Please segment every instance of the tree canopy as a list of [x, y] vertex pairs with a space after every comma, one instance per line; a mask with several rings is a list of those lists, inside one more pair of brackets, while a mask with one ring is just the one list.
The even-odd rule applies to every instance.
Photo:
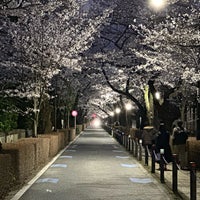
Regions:
[[[48, 98], [49, 102], [59, 97], [59, 108], [64, 106], [70, 109], [81, 109], [84, 115], [95, 112], [102, 117], [108, 117], [122, 97], [124, 102], [131, 101], [141, 114], [145, 115], [146, 108], [145, 101], [145, 87], [149, 85], [156, 90], [163, 90], [167, 99], [180, 105], [184, 98], [184, 106], [189, 103], [196, 94], [197, 84], [200, 79], [199, 55], [200, 41], [200, 20], [200, 2], [186, 0], [182, 1], [172, 0], [161, 10], [151, 9], [147, 1], [113, 0], [109, 1], [103, 0], [74, 1], [70, 0], [5, 0], [0, 2], [0, 41], [1, 45], [0, 58], [0, 93], [3, 98], [9, 97], [18, 99], [15, 110], [24, 115], [32, 115], [33, 119], [37, 120], [43, 100]], [[19, 102], [23, 103], [25, 99], [31, 103], [19, 107]]]

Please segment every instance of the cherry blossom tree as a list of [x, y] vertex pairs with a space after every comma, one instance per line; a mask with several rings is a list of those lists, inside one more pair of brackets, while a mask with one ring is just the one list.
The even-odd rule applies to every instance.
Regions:
[[13, 83], [15, 88], [8, 87], [2, 92], [10, 96], [19, 96], [28, 98], [33, 101], [33, 105], [32, 109], [28, 108], [27, 109], [33, 112], [34, 126], [34, 135], [37, 135], [38, 118], [40, 109], [43, 99], [49, 96], [48, 91], [51, 86], [50, 81], [54, 75], [59, 73], [61, 67], [71, 68], [76, 71], [79, 66], [68, 64], [76, 62], [79, 58], [79, 54], [90, 46], [95, 34], [97, 33], [101, 25], [105, 20], [110, 11], [111, 10], [107, 9], [97, 15], [89, 17], [86, 15], [80, 15], [80, 5], [74, 1], [6, 1], [1, 4], [2, 8], [1, 14], [8, 17], [8, 34], [10, 35], [14, 48], [12, 58], [5, 60], [2, 64], [6, 69], [9, 64], [11, 70], [15, 69], [19, 77], [11, 76], [12, 78], [16, 78], [19, 84]]
[[[173, 0], [163, 11], [151, 10], [146, 1], [114, 0], [108, 2], [104, 0], [75, 1], [13, 0], [5, 0], [0, 3], [0, 21], [2, 28], [0, 33], [1, 51], [0, 55], [2, 72], [1, 87], [2, 95], [13, 96], [18, 96], [31, 99], [33, 107], [27, 107], [26, 112], [32, 112], [37, 120], [43, 99], [55, 97], [50, 91], [55, 91], [56, 87], [65, 92], [59, 94], [59, 106], [63, 106], [67, 99], [68, 89], [73, 89], [73, 99], [70, 107], [77, 106], [81, 109], [99, 111], [99, 115], [108, 115], [112, 109], [123, 96], [123, 101], [130, 99], [137, 108], [140, 114], [145, 121], [148, 98], [152, 98], [152, 102], [156, 103], [153, 93], [157, 90], [163, 89], [164, 100], [157, 102], [160, 109], [168, 100], [175, 102], [183, 114], [187, 104], [192, 101], [190, 97], [194, 97], [199, 76], [199, 1], [182, 1]], [[190, 87], [192, 95], [187, 94]], [[65, 87], [66, 82], [70, 88]], [[147, 93], [153, 94], [148, 97]], [[59, 84], [56, 86], [56, 79]]]
[[[199, 37], [198, 31], [199, 3], [195, 1], [186, 1], [182, 3], [178, 1], [173, 1], [167, 9], [161, 12], [153, 13], [143, 1], [138, 4], [133, 3], [135, 11], [130, 13], [124, 2], [114, 10], [110, 24], [104, 28], [100, 36], [93, 45], [89, 53], [93, 54], [97, 69], [101, 68], [99, 62], [103, 65], [102, 69], [108, 85], [115, 91], [122, 94], [127, 97], [132, 99], [141, 110], [145, 109], [144, 100], [145, 86], [151, 84], [157, 91], [165, 85], [166, 93], [165, 98], [169, 98], [170, 94], [174, 92], [175, 96], [178, 96], [175, 91], [178, 89], [191, 88], [191, 84], [195, 84], [199, 78], [198, 59], [199, 61]], [[185, 87], [180, 87], [180, 83], [184, 83]], [[120, 16], [128, 16], [125, 18]], [[176, 102], [178, 106], [180, 102]], [[195, 93], [195, 86], [193, 90]], [[180, 108], [186, 106], [182, 105]]]
[[[199, 25], [198, 21], [199, 15], [199, 2], [192, 1], [182, 3], [178, 2], [169, 7], [166, 13], [159, 13], [151, 16], [151, 25], [142, 25], [138, 29], [143, 37], [142, 44], [149, 46], [141, 51], [133, 50], [137, 56], [144, 58], [147, 62], [143, 65], [138, 66], [143, 70], [148, 71], [152, 74], [156, 72], [159, 74], [155, 80], [155, 87], [159, 90], [165, 85], [173, 89], [173, 94], [170, 95], [170, 99], [176, 102], [176, 105], [179, 105], [182, 120], [185, 120], [185, 113], [186, 107], [190, 105], [192, 99], [195, 96], [197, 83], [200, 78], [199, 63], [199, 44], [200, 40], [199, 35]], [[133, 24], [134, 29], [138, 27]]]

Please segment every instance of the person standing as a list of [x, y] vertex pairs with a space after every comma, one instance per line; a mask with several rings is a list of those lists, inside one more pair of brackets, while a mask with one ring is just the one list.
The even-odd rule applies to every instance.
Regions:
[[177, 126], [173, 128], [172, 137], [173, 153], [177, 154], [178, 155], [181, 169], [187, 169], [187, 164], [188, 166], [187, 159], [186, 142], [188, 138], [188, 134], [186, 130], [183, 126], [183, 122], [179, 120], [177, 123]]
[[156, 153], [160, 153], [160, 150], [163, 149], [164, 151], [165, 170], [167, 170], [167, 167], [166, 167], [168, 163], [172, 162], [172, 153], [171, 148], [169, 142], [170, 144], [170, 135], [168, 131], [166, 130], [165, 125], [162, 121], [160, 124], [158, 135], [156, 139], [155, 145], [156, 147]]
[[156, 133], [157, 133], [153, 126], [145, 126], [142, 132], [142, 136], [141, 137], [143, 146], [146, 147], [147, 147], [148, 151], [151, 150], [152, 144], [156, 143], [154, 141]]
[[145, 126], [142, 132], [141, 138], [142, 140], [142, 144], [144, 148], [145, 152], [145, 164], [148, 165], [148, 158], [150, 154], [151, 156], [152, 149], [152, 145], [155, 144], [155, 140], [156, 134], [157, 132], [153, 126]]

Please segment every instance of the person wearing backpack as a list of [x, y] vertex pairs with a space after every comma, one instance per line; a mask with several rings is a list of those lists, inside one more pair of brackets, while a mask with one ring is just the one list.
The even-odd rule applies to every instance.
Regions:
[[173, 152], [174, 153], [178, 155], [181, 169], [187, 169], [187, 165], [188, 165], [187, 161], [187, 157], [186, 142], [188, 138], [188, 134], [186, 130], [183, 126], [183, 122], [179, 120], [177, 123], [177, 127], [176, 125], [173, 129], [172, 136]]

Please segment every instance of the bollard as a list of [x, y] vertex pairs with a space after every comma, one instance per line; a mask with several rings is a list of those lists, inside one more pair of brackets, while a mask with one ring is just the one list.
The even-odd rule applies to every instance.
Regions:
[[126, 147], [126, 136], [123, 132], [124, 141], [123, 142], [123, 146]]
[[194, 162], [190, 162], [190, 200], [196, 200], [196, 163]]
[[124, 147], [125, 141], [125, 136], [123, 132], [121, 133], [122, 135], [122, 144]]
[[131, 137], [132, 136], [128, 135], [128, 151], [130, 151], [131, 145], [130, 146], [131, 142]]
[[152, 145], [151, 154], [152, 163], [150, 164], [152, 164], [151, 167], [151, 173], [155, 173], [155, 161], [156, 163], [155, 154], [155, 145]]
[[120, 144], [123, 145], [123, 133], [120, 133]]
[[129, 136], [125, 135], [126, 140], [125, 141], [125, 147], [127, 151], [128, 148], [128, 137]]
[[139, 143], [139, 156], [138, 160], [141, 161], [142, 161], [142, 140], [140, 138]]
[[160, 179], [161, 183], [165, 183], [164, 178], [164, 169], [165, 171], [164, 166], [164, 149], [160, 149]]
[[135, 154], [135, 139], [133, 139], [132, 142], [132, 151], [134, 157]]
[[137, 159], [138, 155], [138, 141], [136, 139], [135, 144], [135, 153], [134, 155]]
[[145, 165], [148, 166], [148, 156], [149, 158], [148, 151], [148, 145], [145, 145]]
[[177, 154], [173, 154], [172, 170], [172, 189], [174, 193], [177, 193], [178, 189], [177, 190], [178, 182], [178, 169], [177, 165], [178, 161], [178, 156]]
[[124, 133], [124, 146], [126, 149], [126, 135]]
[[128, 136], [126, 134], [126, 138], [125, 147], [127, 151], [128, 148]]

